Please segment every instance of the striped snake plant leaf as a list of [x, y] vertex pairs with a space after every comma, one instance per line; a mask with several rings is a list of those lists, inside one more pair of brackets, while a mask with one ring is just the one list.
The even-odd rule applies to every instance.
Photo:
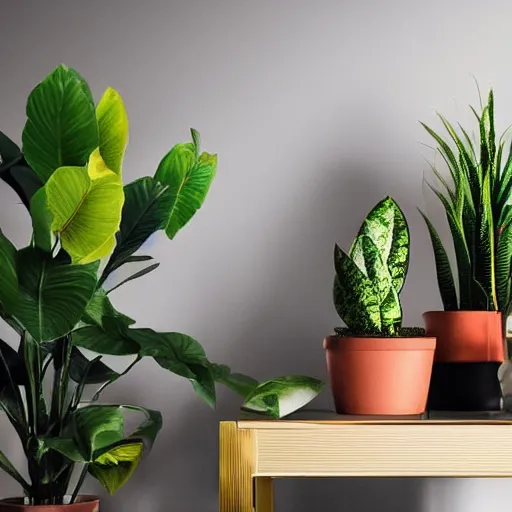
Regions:
[[[372, 241], [380, 259], [387, 268], [392, 280], [392, 285], [399, 294], [404, 284], [409, 262], [409, 231], [405, 217], [398, 205], [389, 195], [381, 201], [372, 209], [363, 222], [355, 242], [351, 249], [350, 256], [357, 263], [361, 256], [360, 244], [363, 236], [367, 237]], [[366, 265], [358, 264], [359, 268], [363, 269]], [[363, 247], [363, 258], [365, 252]]]
[[449, 311], [454, 311], [458, 310], [458, 304], [456, 290], [450, 263], [447, 254], [440, 238], [434, 226], [425, 213], [419, 210], [427, 226], [433, 247], [435, 260], [437, 279], [444, 310]]
[[499, 236], [496, 257], [496, 289], [498, 306], [498, 310], [504, 312], [508, 311], [511, 303], [512, 252], [512, 222], [509, 222], [502, 230]]
[[491, 197], [491, 173], [487, 173], [485, 176], [482, 189], [481, 208], [477, 220], [477, 230], [478, 236], [475, 251], [475, 278], [485, 292], [488, 302], [488, 306], [492, 311], [497, 309], [496, 293], [494, 239], [494, 225], [492, 216]]
[[350, 329], [370, 333], [378, 333], [381, 329], [380, 309], [372, 281], [364, 274], [350, 257], [336, 245], [334, 255], [336, 274], [333, 293], [335, 307], [341, 318]]
[[372, 282], [374, 287], [374, 292], [378, 300], [381, 320], [381, 326], [385, 333], [393, 335], [395, 331], [395, 326], [400, 326], [402, 321], [402, 312], [397, 292], [393, 285], [393, 280], [388, 268], [383, 261], [379, 250], [369, 236], [363, 234], [362, 239], [362, 246], [369, 278]]
[[494, 97], [493, 90], [491, 89], [488, 96], [487, 109], [487, 117], [484, 121], [487, 135], [487, 144], [489, 155], [489, 163], [492, 173], [492, 178], [493, 182], [496, 179], [498, 170], [495, 166], [496, 158], [496, 134], [495, 130], [494, 109]]

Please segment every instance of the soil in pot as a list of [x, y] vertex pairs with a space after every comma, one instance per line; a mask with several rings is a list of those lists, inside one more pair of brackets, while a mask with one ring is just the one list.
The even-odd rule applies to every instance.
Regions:
[[94, 496], [87, 496], [79, 496], [74, 504], [50, 505], [40, 505], [36, 506], [32, 505], [24, 505], [24, 498], [12, 498], [0, 500], [0, 512], [99, 512], [99, 499]]
[[411, 415], [420, 414], [425, 411], [436, 343], [435, 337], [399, 338], [345, 337], [331, 336], [324, 340], [328, 370], [335, 404], [336, 412], [340, 414], [371, 415]]
[[500, 312], [476, 311], [431, 311], [423, 314], [427, 335], [437, 336], [437, 344], [428, 401], [428, 410], [453, 411], [500, 411], [502, 393], [497, 371], [504, 359], [504, 345]]

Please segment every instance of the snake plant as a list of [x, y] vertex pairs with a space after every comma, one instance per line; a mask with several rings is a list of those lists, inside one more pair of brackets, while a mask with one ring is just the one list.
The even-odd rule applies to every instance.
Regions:
[[474, 143], [466, 130], [460, 124], [458, 132], [442, 114], [438, 115], [449, 137], [444, 139], [427, 125], [421, 123], [437, 145], [437, 150], [448, 167], [449, 179], [445, 178], [435, 165], [430, 165], [440, 184], [439, 188], [429, 185], [444, 207], [454, 245], [458, 276], [458, 295], [456, 289], [453, 274], [445, 248], [434, 226], [425, 213], [421, 212], [428, 227], [434, 252], [438, 283], [444, 309], [448, 311], [461, 310], [482, 310], [502, 312], [504, 321], [510, 309], [511, 300], [512, 222], [512, 208], [509, 203], [512, 187], [512, 146], [506, 146], [505, 138], [506, 132], [497, 140], [495, 131], [493, 90], [479, 113], [471, 107], [477, 122], [479, 140]]
[[335, 308], [347, 327], [346, 329], [337, 329], [338, 334], [389, 336], [420, 335], [422, 330], [402, 328], [402, 309], [399, 296], [404, 284], [408, 268], [409, 258], [409, 229], [403, 212], [392, 198], [386, 197], [373, 208], [364, 221], [348, 254], [335, 245], [334, 258], [336, 273], [333, 292]]

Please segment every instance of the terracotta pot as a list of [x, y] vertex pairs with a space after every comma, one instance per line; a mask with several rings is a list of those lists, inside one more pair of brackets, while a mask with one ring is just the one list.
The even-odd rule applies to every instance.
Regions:
[[92, 496], [86, 496], [84, 495], [77, 498], [76, 502], [72, 504], [56, 505], [38, 505], [40, 506], [24, 505], [24, 498], [11, 498], [3, 500], [0, 500], [0, 512], [99, 512], [99, 498]]
[[423, 314], [427, 336], [437, 337], [437, 343], [435, 357], [435, 362], [504, 362], [504, 345], [502, 329], [501, 313], [485, 311], [431, 311]]
[[409, 415], [420, 414], [425, 411], [436, 343], [434, 337], [400, 338], [340, 337], [331, 336], [324, 340], [328, 370], [335, 404], [336, 412], [340, 414], [373, 415]]

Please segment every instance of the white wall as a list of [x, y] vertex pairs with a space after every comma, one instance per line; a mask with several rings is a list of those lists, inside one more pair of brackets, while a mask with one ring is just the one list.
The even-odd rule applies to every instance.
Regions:
[[[219, 152], [219, 173], [203, 210], [173, 243], [158, 237], [152, 252], [162, 263], [160, 270], [123, 288], [114, 296], [116, 306], [143, 324], [162, 330], [180, 330], [199, 338], [212, 358], [261, 378], [297, 372], [326, 377], [321, 340], [339, 322], [331, 304], [332, 251], [335, 240], [347, 247], [365, 213], [384, 195], [391, 194], [405, 208], [412, 230], [412, 264], [403, 296], [407, 324], [420, 324], [422, 311], [439, 307], [429, 240], [415, 207], [423, 204], [422, 175], [428, 153], [418, 142], [427, 140], [417, 120], [435, 123], [434, 108], [465, 122], [471, 119], [466, 104], [478, 102], [472, 74], [484, 89], [495, 86], [499, 127], [512, 122], [510, 54], [512, 6], [504, 1], [446, 0], [314, 0], [146, 0], [102, 0], [1, 0], [0, 88], [2, 129], [19, 141], [24, 121], [24, 103], [31, 88], [61, 61], [78, 69], [89, 82], [97, 98], [108, 84], [118, 89], [125, 98], [131, 122], [131, 137], [125, 170], [126, 181], [153, 172], [159, 160], [171, 145], [187, 137], [189, 125], [201, 130], [206, 151]], [[217, 511], [217, 421], [234, 418], [240, 401], [226, 390], [220, 393], [218, 410], [213, 414], [194, 394], [190, 386], [147, 361], [106, 394], [107, 400], [138, 403], [164, 411], [165, 427], [151, 457], [145, 461], [132, 481], [115, 497], [105, 499], [102, 511]], [[507, 506], [509, 481], [453, 480], [283, 481], [277, 485], [277, 510], [293, 512], [316, 510], [457, 512], [498, 511]], [[4, 185], [0, 187], [0, 226], [20, 244], [25, 242], [30, 227], [24, 210]], [[23, 462], [6, 421], [1, 423], [0, 449]], [[0, 480], [1, 495], [17, 493], [16, 487], [3, 475]], [[318, 405], [331, 405], [327, 392]]]

